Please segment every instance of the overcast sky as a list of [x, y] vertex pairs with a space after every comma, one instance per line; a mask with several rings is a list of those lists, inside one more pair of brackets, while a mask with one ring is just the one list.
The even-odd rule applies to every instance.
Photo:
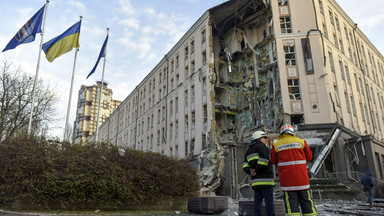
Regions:
[[[80, 37], [80, 50], [77, 57], [76, 70], [71, 107], [70, 124], [75, 120], [78, 91], [82, 85], [93, 85], [96, 80], [101, 80], [103, 61], [101, 61], [95, 73], [86, 80], [86, 77], [95, 64], [106, 35], [106, 27], [110, 28], [110, 33], [107, 51], [107, 61], [105, 71], [105, 78], [113, 92], [114, 99], [123, 100], [194, 23], [206, 10], [225, 1], [222, 0], [93, 0], [51, 0], [48, 6], [46, 26], [45, 42], [62, 33], [79, 20], [79, 16], [83, 16]], [[40, 64], [39, 77], [54, 85], [61, 99], [57, 107], [59, 120], [51, 128], [51, 135], [62, 136], [64, 131], [65, 119], [67, 111], [69, 92], [75, 52], [74, 50], [49, 63], [42, 52]], [[336, 0], [339, 4], [359, 26], [380, 52], [384, 54], [384, 42], [383, 38], [384, 24], [384, 0]], [[7, 0], [1, 0], [0, 4], [2, 19], [0, 23], [0, 50], [2, 50], [23, 24], [45, 4], [45, 0], [25, 0], [21, 1]], [[7, 58], [28, 73], [35, 76], [40, 40], [40, 35], [34, 42], [21, 45], [14, 49], [0, 54], [0, 60]]]

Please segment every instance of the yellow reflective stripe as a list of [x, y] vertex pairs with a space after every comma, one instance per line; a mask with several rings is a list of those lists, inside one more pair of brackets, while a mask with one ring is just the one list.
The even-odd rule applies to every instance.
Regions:
[[258, 164], [266, 166], [268, 165], [268, 162], [263, 162], [265, 161], [258, 160]]
[[286, 203], [285, 201], [286, 205], [287, 210], [286, 208], [287, 211], [287, 214], [290, 214], [291, 212], [290, 204], [289, 201], [289, 197], [287, 191], [284, 191], [285, 195]]
[[252, 154], [247, 157], [247, 161], [249, 162], [253, 160], [258, 160], [260, 158], [258, 154]]
[[243, 167], [242, 165], [243, 168], [249, 167], [251, 166], [247, 163], [243, 163]]
[[257, 186], [264, 185], [268, 185], [272, 186], [276, 184], [273, 182], [254, 182], [250, 184], [252, 185], [250, 186]]
[[258, 178], [256, 179], [252, 179], [251, 184], [251, 186], [268, 185], [274, 186], [273, 185], [275, 184], [274, 179], [270, 178]]
[[317, 212], [314, 205], [313, 201], [310, 194], [309, 190], [307, 190], [308, 196], [308, 198], [311, 202], [312, 212], [314, 213], [308, 214], [303, 214], [306, 215], [312, 215], [317, 216]]
[[318, 215], [317, 212], [315, 213], [307, 213], [302, 215], [305, 216], [303, 215], [308, 216], [306, 215], [310, 216], [317, 216]]

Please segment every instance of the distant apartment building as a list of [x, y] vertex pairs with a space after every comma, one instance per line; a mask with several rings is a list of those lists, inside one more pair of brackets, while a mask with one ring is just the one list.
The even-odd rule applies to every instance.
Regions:
[[[100, 90], [102, 82], [98, 81], [95, 85], [89, 86], [82, 85], [79, 91], [78, 98], [76, 117], [74, 124], [74, 128], [73, 139], [75, 143], [83, 142], [96, 131], [97, 117], [98, 112], [99, 98]], [[112, 89], [107, 87], [108, 83], [104, 81], [103, 86], [103, 92], [100, 105], [100, 112], [99, 125], [101, 125], [112, 113], [116, 108], [120, 105], [121, 101], [115, 100], [113, 98], [113, 94]]]
[[[282, 124], [289, 123], [295, 126], [298, 136], [306, 139], [314, 154], [314, 175], [325, 178], [331, 173], [347, 173], [347, 178], [359, 179], [354, 173], [359, 175], [367, 170], [373, 171], [376, 179], [384, 180], [384, 58], [353, 21], [334, 0], [234, 0], [225, 2], [206, 11], [125, 99], [100, 128], [99, 139], [112, 142], [117, 145], [147, 151], [152, 151], [180, 158], [187, 158], [202, 168], [212, 163], [213, 156], [219, 173], [208, 190], [216, 190], [220, 184], [220, 193], [234, 197], [244, 176], [241, 165], [247, 144], [253, 131], [263, 129], [269, 134], [276, 134]], [[318, 157], [322, 152], [324, 157]]]

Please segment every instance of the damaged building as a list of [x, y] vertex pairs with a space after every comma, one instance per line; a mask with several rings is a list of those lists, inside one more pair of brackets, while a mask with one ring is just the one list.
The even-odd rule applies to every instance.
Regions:
[[280, 126], [286, 122], [294, 125], [298, 136], [306, 139], [314, 154], [314, 159], [310, 165], [311, 177], [324, 178], [335, 176], [344, 181], [358, 181], [366, 170], [371, 170], [377, 182], [383, 182], [384, 148], [384, 89], [384, 58], [364, 34], [340, 7], [335, 0], [232, 0], [223, 3], [206, 11], [153, 69], [136, 87], [100, 127], [99, 140], [108, 141], [120, 146], [146, 151], [152, 151], [179, 158], [187, 158], [199, 169], [203, 194], [227, 195], [233, 198], [242, 198], [240, 191], [246, 178], [241, 166], [252, 132], [259, 129], [265, 130], [275, 140]]

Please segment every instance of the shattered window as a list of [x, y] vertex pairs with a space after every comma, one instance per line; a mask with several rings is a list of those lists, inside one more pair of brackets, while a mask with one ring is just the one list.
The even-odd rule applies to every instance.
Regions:
[[207, 109], [207, 105], [204, 105], [203, 108], [203, 123], [207, 123], [208, 116]]
[[205, 50], [202, 54], [202, 62], [204, 66], [207, 62], [207, 57], [206, 52]]
[[187, 45], [185, 48], [185, 60], [188, 59], [189, 55], [189, 49]]
[[300, 92], [299, 79], [288, 79], [288, 86], [289, 96], [291, 100], [300, 100], [301, 98]]
[[188, 123], [188, 115], [186, 115], [185, 118], [185, 133], [188, 133], [189, 126]]
[[186, 90], [185, 93], [185, 106], [188, 106], [188, 90]]
[[201, 41], [202, 45], [206, 40], [206, 30], [204, 30], [206, 29], [202, 30], [201, 35], [201, 39], [202, 43]]
[[296, 65], [295, 47], [294, 45], [289, 45], [291, 46], [284, 46], [285, 56], [285, 61], [287, 66], [292, 66]]
[[291, 33], [292, 33], [292, 30], [290, 17], [280, 17], [280, 21], [281, 31], [282, 34]]
[[278, 4], [279, 6], [283, 5], [287, 5], [288, 1], [289, 0], [278, 0]]
[[194, 40], [192, 40], [190, 44], [191, 48], [191, 54], [194, 53], [195, 49], [195, 47]]

